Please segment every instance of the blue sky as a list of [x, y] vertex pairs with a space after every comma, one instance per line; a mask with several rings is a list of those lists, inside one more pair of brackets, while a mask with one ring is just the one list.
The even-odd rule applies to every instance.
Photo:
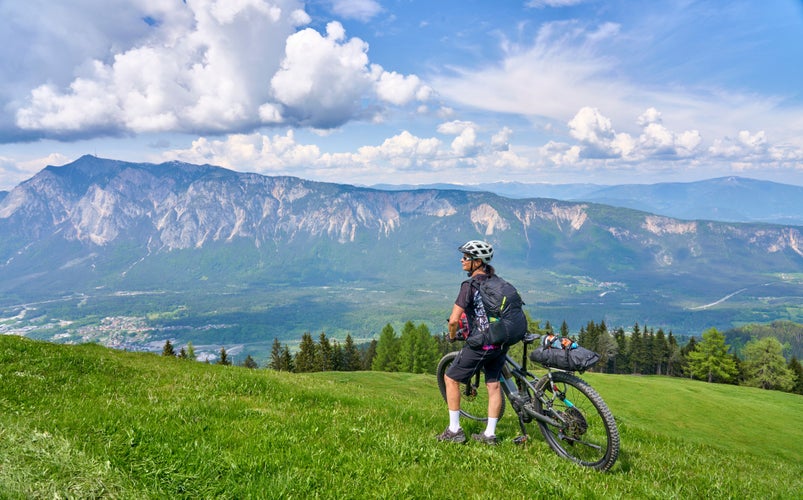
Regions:
[[185, 0], [0, 0], [0, 190], [9, 190], [47, 165], [65, 164], [85, 154], [128, 161], [210, 163], [241, 171], [356, 184], [449, 182], [467, 184], [495, 181], [614, 184], [689, 181], [732, 175], [803, 185], [803, 1], [756, 1], [491, 0]]

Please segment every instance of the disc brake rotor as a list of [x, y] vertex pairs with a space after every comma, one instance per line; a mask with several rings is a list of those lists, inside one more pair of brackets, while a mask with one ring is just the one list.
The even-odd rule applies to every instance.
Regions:
[[586, 420], [580, 411], [573, 407], [567, 409], [563, 414], [567, 424], [564, 433], [568, 436], [576, 439], [585, 434], [588, 428], [588, 425]]

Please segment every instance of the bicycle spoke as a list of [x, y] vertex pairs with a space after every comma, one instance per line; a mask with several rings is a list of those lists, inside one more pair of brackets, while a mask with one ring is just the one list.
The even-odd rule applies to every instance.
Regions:
[[559, 434], [562, 439], [568, 441], [572, 444], [581, 444], [595, 449], [601, 452], [602, 446], [598, 445], [577, 439], [561, 434]]
[[557, 427], [542, 422], [538, 424], [549, 445], [560, 455], [586, 466], [607, 471], [614, 463], [618, 455], [619, 439], [614, 420], [601, 398], [588, 384], [571, 374], [563, 372], [552, 372], [552, 383], [543, 382], [542, 386], [545, 392], [545, 398], [536, 401], [536, 408], [560, 423]]

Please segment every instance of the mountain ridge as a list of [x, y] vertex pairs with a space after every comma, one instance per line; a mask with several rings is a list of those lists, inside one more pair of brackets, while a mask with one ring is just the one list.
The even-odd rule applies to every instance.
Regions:
[[[668, 182], [649, 184], [628, 184], [607, 186], [594, 184], [561, 184], [502, 182], [472, 185], [436, 184], [417, 187], [437, 189], [458, 189], [472, 191], [488, 191], [499, 195], [518, 199], [534, 197], [554, 198], [569, 201], [584, 201], [634, 209], [675, 218], [694, 220], [714, 220], [726, 222], [760, 222], [803, 225], [803, 186], [799, 186], [735, 176], [725, 176], [692, 182]], [[396, 186], [383, 184], [374, 186], [383, 189], [416, 189], [411, 185]]]
[[[152, 335], [199, 335], [199, 326], [226, 325], [209, 329], [205, 342], [213, 343], [221, 334], [255, 342], [274, 338], [299, 338], [304, 331], [318, 330], [369, 338], [389, 322], [421, 321], [439, 329], [460, 277], [457, 247], [468, 239], [488, 239], [497, 249], [494, 265], [521, 289], [534, 317], [557, 324], [566, 319], [574, 329], [592, 319], [614, 326], [647, 323], [680, 333], [697, 333], [705, 326], [729, 327], [758, 319], [800, 321], [803, 272], [803, 228], [792, 225], [684, 220], [609, 205], [542, 198], [513, 199], [486, 192], [426, 189], [395, 191], [236, 172], [219, 167], [179, 163], [141, 164], [86, 156], [64, 167], [47, 167], [0, 199], [0, 316], [67, 317], [74, 323], [86, 316], [116, 316], [122, 310], [140, 317], [163, 318]], [[53, 326], [36, 334], [48, 338], [65, 333]], [[73, 328], [68, 338], [84, 338]]]

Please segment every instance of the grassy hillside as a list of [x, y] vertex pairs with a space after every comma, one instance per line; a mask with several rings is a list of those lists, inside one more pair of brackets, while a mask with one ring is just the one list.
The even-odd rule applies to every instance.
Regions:
[[[501, 420], [498, 434], [503, 440], [496, 449], [472, 443], [463, 446], [437, 442], [433, 437], [445, 427], [448, 418], [433, 375], [376, 373], [323, 373], [300, 375], [187, 362], [148, 354], [114, 351], [95, 345], [65, 346], [0, 335], [0, 498], [11, 498], [506, 498], [544, 497], [593, 498], [798, 498], [803, 490], [803, 398], [794, 395], [666, 378], [593, 375], [584, 376], [601, 391], [619, 421], [622, 443], [621, 459], [608, 475], [589, 471], [558, 458], [537, 435], [524, 449], [513, 444], [518, 424], [508, 415]], [[466, 431], [479, 431], [481, 426], [465, 422]]]

